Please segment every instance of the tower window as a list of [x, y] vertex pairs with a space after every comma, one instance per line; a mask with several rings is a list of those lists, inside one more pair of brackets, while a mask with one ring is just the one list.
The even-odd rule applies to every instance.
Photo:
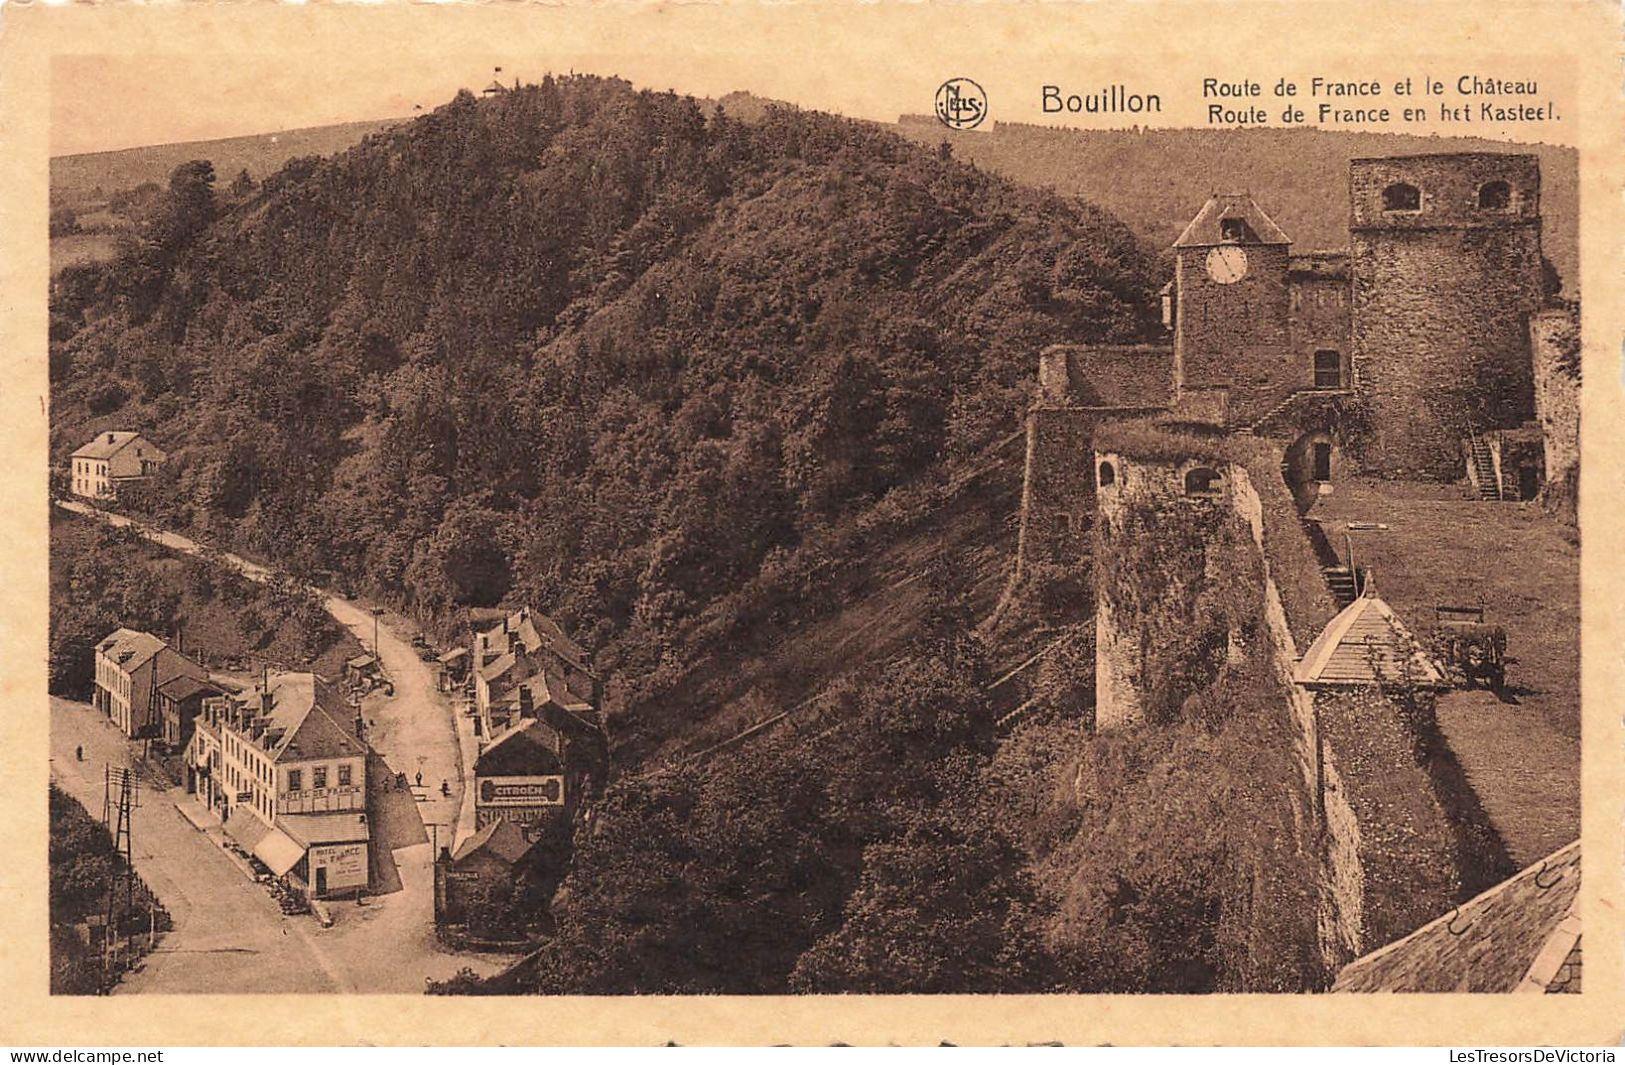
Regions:
[[1342, 372], [1342, 362], [1340, 352], [1333, 350], [1321, 350], [1314, 353], [1314, 388], [1319, 389], [1338, 389], [1343, 387]]
[[1103, 487], [1114, 485], [1116, 478], [1115, 467], [1109, 462], [1101, 462], [1098, 471], [1098, 486]]
[[1245, 238], [1245, 224], [1244, 220], [1237, 218], [1220, 219], [1220, 230], [1221, 240], [1225, 242], [1242, 242]]
[[1383, 189], [1383, 210], [1388, 211], [1420, 211], [1420, 190], [1415, 186], [1405, 183], [1395, 183]]
[[1492, 181], [1481, 186], [1478, 192], [1478, 208], [1489, 210], [1504, 210], [1509, 206], [1511, 199], [1511, 190], [1509, 184], [1504, 181]]
[[1221, 478], [1217, 471], [1206, 467], [1196, 467], [1187, 472], [1184, 479], [1185, 494], [1190, 495], [1209, 496], [1218, 494], [1221, 483]]

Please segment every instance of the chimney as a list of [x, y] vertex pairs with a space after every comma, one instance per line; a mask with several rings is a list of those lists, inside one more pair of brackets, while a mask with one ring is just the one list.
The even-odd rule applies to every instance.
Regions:
[[114, 441], [114, 433], [110, 431], [107, 435], [107, 443], [111, 445]]
[[521, 718], [531, 718], [535, 717], [534, 701], [531, 687], [528, 683], [520, 686], [518, 690], [520, 714]]

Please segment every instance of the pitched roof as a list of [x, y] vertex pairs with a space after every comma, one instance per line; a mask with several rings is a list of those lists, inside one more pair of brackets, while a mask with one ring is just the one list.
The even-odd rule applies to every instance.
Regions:
[[1581, 877], [1580, 842], [1576, 841], [1403, 938], [1346, 965], [1335, 980], [1333, 992], [1465, 992], [1558, 991], [1574, 984], [1580, 934], [1576, 905]]
[[537, 725], [536, 720], [528, 718], [522, 720], [481, 751], [475, 761], [475, 776], [515, 776], [559, 774], [563, 766], [556, 753], [531, 730]]
[[506, 819], [498, 818], [464, 841], [453, 856], [453, 862], [460, 862], [481, 851], [491, 854], [510, 864], [518, 862], [531, 848], [532, 844], [526, 840], [522, 831], [514, 824]]
[[1239, 243], [1278, 245], [1290, 244], [1291, 240], [1253, 200], [1246, 192], [1231, 193], [1215, 193], [1181, 234], [1173, 247], [1201, 247], [1227, 243], [1222, 234], [1221, 220], [1240, 220], [1243, 224], [1243, 238]]
[[1359, 598], [1337, 615], [1313, 642], [1298, 665], [1295, 681], [1309, 688], [1346, 687], [1368, 687], [1384, 683], [1407, 682], [1424, 687], [1443, 686], [1443, 674], [1385, 602], [1370, 593]]
[[223, 694], [223, 689], [206, 679], [183, 674], [179, 674], [159, 684], [158, 689], [159, 693], [178, 702], [202, 693], [206, 696]]
[[500, 623], [475, 634], [475, 648], [477, 652], [494, 649], [506, 654], [508, 650], [507, 632], [517, 635], [517, 646], [526, 654], [533, 654], [545, 647], [574, 668], [590, 673], [591, 671], [585, 651], [565, 635], [563, 631], [552, 619], [526, 606], [499, 619]]
[[[530, 689], [533, 705], [539, 709], [550, 702], [572, 713], [566, 716], [575, 717], [581, 713], [593, 711], [590, 686], [581, 684], [571, 684], [570, 679], [550, 671], [544, 670], [519, 687]], [[580, 721], [582, 727], [593, 731], [597, 726], [595, 722]]]
[[97, 434], [95, 438], [73, 452], [72, 458], [104, 459], [109, 458], [141, 435], [137, 432], [127, 431], [111, 431]]
[[138, 668], [154, 655], [168, 646], [164, 640], [143, 631], [120, 628], [98, 643], [97, 650], [127, 672]]
[[[269, 674], [269, 689], [272, 700], [271, 712], [264, 718], [269, 745], [267, 749], [273, 761], [301, 761], [326, 758], [356, 757], [365, 754], [366, 747], [343, 722], [354, 716], [333, 687], [311, 672], [284, 672]], [[256, 685], [237, 700], [257, 710], [263, 689]]]

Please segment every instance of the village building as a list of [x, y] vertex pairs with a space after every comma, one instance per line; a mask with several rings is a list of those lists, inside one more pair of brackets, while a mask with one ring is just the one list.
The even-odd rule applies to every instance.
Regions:
[[453, 692], [464, 686], [469, 679], [469, 648], [457, 647], [440, 654], [436, 660], [439, 667], [438, 682], [439, 689], [444, 692]]
[[496, 818], [463, 842], [454, 853], [445, 850], [437, 859], [435, 870], [435, 912], [437, 926], [480, 925], [496, 903], [512, 891], [518, 866], [534, 845], [514, 822]]
[[200, 715], [204, 700], [225, 694], [225, 689], [211, 681], [182, 673], [160, 684], [156, 690], [159, 725], [159, 738], [170, 751], [181, 752], [190, 742], [196, 718]]
[[115, 498], [119, 486], [151, 477], [165, 461], [166, 454], [137, 432], [125, 431], [107, 431], [99, 434], [93, 439], [73, 452], [70, 461], [70, 486], [73, 494], [87, 499], [104, 500]]
[[250, 691], [206, 699], [187, 752], [188, 788], [222, 818], [227, 833], [262, 861], [274, 875], [288, 877], [297, 889], [317, 898], [354, 892], [366, 888], [369, 878], [368, 847], [370, 836], [366, 788], [366, 744], [355, 734], [354, 713], [330, 684], [310, 672], [266, 673]]
[[500, 735], [520, 719], [522, 685], [539, 677], [535, 682], [566, 707], [596, 711], [601, 693], [599, 680], [589, 665], [585, 651], [568, 638], [553, 620], [527, 607], [501, 616], [499, 624], [473, 634], [469, 667], [473, 682], [473, 698], [477, 734], [488, 740]]
[[161, 701], [160, 691], [168, 683], [182, 677], [202, 682], [209, 678], [206, 670], [158, 637], [136, 630], [120, 628], [98, 642], [95, 648], [93, 702], [128, 738], [156, 738], [162, 736]]
[[582, 705], [565, 706], [547, 689], [545, 676], [520, 686], [520, 716], [517, 722], [481, 751], [474, 765], [476, 827], [482, 829], [501, 819], [516, 824], [533, 843], [552, 829], [572, 821], [585, 801], [599, 796], [607, 780], [609, 766], [607, 738], [595, 711]]
[[361, 654], [346, 660], [344, 664], [344, 678], [346, 683], [353, 687], [371, 687], [380, 676], [381, 667], [378, 658], [370, 654]]

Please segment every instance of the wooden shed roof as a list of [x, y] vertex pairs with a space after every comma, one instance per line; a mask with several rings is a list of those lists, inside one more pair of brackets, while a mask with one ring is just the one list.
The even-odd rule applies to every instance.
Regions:
[[1295, 679], [1303, 686], [1313, 688], [1371, 687], [1385, 684], [1408, 683], [1424, 687], [1439, 687], [1445, 684], [1442, 672], [1385, 602], [1374, 595], [1364, 595], [1336, 616], [1310, 646], [1299, 663]]

